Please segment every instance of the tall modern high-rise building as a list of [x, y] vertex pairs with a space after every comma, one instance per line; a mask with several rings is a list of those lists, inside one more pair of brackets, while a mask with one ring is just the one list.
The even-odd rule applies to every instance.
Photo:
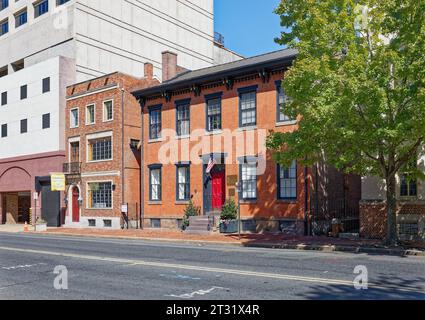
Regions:
[[[37, 206], [34, 194], [42, 190], [51, 172], [61, 171], [65, 155], [64, 129], [65, 125], [66, 87], [71, 84], [102, 76], [117, 71], [136, 77], [144, 77], [144, 64], [153, 64], [154, 76], [160, 80], [162, 75], [162, 51], [172, 51], [178, 55], [180, 68], [193, 70], [240, 59], [239, 55], [225, 48], [221, 39], [214, 31], [214, 0], [17, 0], [0, 0], [0, 223], [25, 221], [28, 208]], [[45, 199], [44, 203], [57, 203], [56, 199]], [[12, 217], [7, 217], [7, 212], [19, 212]]]

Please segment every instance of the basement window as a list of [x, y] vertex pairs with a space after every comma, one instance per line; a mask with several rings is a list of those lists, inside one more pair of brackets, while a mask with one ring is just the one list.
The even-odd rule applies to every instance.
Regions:
[[88, 221], [89, 227], [96, 227], [96, 220], [94, 219], [89, 219]]
[[151, 219], [151, 228], [157, 228], [155, 229], [161, 228], [161, 220], [159, 219]]
[[103, 220], [104, 224], [104, 227], [107, 228], [111, 228], [112, 226], [112, 220]]

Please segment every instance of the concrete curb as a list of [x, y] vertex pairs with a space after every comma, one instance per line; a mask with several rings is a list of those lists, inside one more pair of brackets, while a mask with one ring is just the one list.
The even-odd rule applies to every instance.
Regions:
[[249, 244], [245, 244], [244, 247], [265, 248], [276, 249], [299, 250], [305, 250], [325, 252], [336, 252], [357, 253], [361, 253], [381, 255], [413, 256], [425, 257], [425, 251], [416, 250], [408, 249], [409, 250], [401, 249], [380, 248], [372, 247], [351, 246], [343, 245], [308, 245], [286, 244], [253, 243]]
[[189, 243], [193, 244], [220, 245], [236, 246], [250, 248], [257, 248], [276, 249], [287, 250], [312, 251], [332, 253], [333, 252], [358, 253], [362, 253], [380, 255], [407, 256], [425, 257], [425, 251], [410, 249], [396, 249], [372, 247], [353, 246], [345, 245], [339, 245], [289, 244], [267, 243], [234, 243], [222, 241], [184, 239], [162, 238], [145, 238], [139, 237], [119, 236], [97, 235], [76, 234], [58, 233], [39, 233], [31, 231], [29, 232], [21, 232], [21, 234], [35, 234], [45, 236], [64, 236], [76, 238], [82, 237], [87, 238], [108, 239], [112, 240], [116, 239], [123, 240], [136, 240], [158, 242]]

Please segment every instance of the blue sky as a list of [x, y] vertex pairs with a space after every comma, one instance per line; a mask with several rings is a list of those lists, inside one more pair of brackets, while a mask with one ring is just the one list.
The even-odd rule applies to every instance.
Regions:
[[281, 28], [279, 16], [273, 12], [281, 0], [215, 0], [215, 30], [223, 35], [225, 39], [225, 46], [247, 57], [281, 49], [283, 48], [274, 42], [274, 38], [279, 36]]

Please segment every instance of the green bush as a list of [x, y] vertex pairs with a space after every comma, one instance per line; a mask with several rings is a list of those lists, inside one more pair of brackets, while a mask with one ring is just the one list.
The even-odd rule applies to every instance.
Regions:
[[234, 200], [227, 200], [223, 206], [222, 208], [221, 219], [222, 220], [233, 220], [237, 219], [238, 208], [237, 205]]
[[201, 214], [201, 208], [194, 205], [192, 200], [191, 199], [185, 209], [184, 214], [183, 222], [182, 227], [184, 231], [189, 225], [190, 223], [190, 217], [196, 216], [200, 216]]

